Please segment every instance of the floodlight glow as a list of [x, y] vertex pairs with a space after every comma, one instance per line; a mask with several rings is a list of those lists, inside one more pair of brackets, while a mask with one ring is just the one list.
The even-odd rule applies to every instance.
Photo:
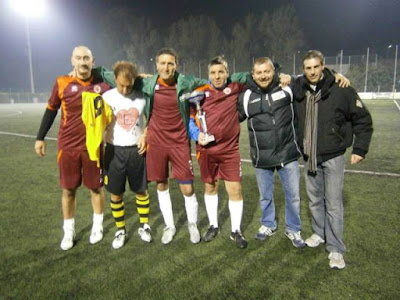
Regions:
[[26, 17], [38, 17], [43, 15], [45, 10], [45, 0], [9, 0], [10, 6], [16, 11], [23, 14]]

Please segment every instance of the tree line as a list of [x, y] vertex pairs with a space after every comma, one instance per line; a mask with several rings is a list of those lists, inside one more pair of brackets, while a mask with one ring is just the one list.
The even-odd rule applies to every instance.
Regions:
[[230, 29], [221, 30], [215, 20], [205, 15], [192, 15], [178, 20], [166, 28], [156, 28], [148, 17], [140, 16], [133, 16], [131, 12], [122, 7], [112, 9], [101, 20], [102, 33], [99, 40], [102, 44], [107, 58], [104, 64], [110, 66], [117, 60], [124, 59], [135, 62], [140, 71], [153, 73], [155, 55], [160, 48], [167, 46], [174, 48], [178, 52], [179, 60], [179, 70], [183, 73], [206, 76], [206, 67], [209, 60], [218, 55], [224, 55], [230, 64], [231, 71], [248, 71], [254, 58], [267, 55], [278, 62], [292, 61], [292, 55], [305, 46], [305, 37], [295, 10], [292, 5], [284, 5], [273, 11], [266, 11], [259, 14], [250, 14], [233, 25]]
[[[301, 61], [302, 55], [308, 47], [305, 34], [293, 5], [283, 5], [274, 10], [257, 13], [252, 13], [235, 23], [229, 28], [220, 28], [213, 18], [205, 15], [193, 15], [181, 18], [165, 28], [159, 28], [154, 25], [151, 19], [144, 16], [135, 15], [124, 7], [117, 7], [110, 10], [101, 20], [99, 25], [102, 29], [99, 39], [99, 44], [103, 48], [105, 59], [102, 63], [106, 66], [111, 67], [115, 61], [125, 59], [136, 63], [140, 72], [155, 73], [155, 55], [159, 49], [166, 46], [174, 48], [178, 53], [179, 59], [178, 70], [183, 73], [207, 78], [207, 65], [209, 60], [218, 55], [223, 55], [228, 61], [231, 73], [239, 71], [249, 71], [254, 58], [268, 56], [283, 67], [282, 71], [288, 74], [301, 74]], [[393, 84], [393, 63], [389, 60], [381, 60], [379, 64], [371, 65], [368, 77], [368, 86], [367, 91], [391, 91]], [[351, 80], [353, 86], [360, 92], [364, 91], [365, 73], [365, 61], [356, 64], [352, 64], [346, 76]]]

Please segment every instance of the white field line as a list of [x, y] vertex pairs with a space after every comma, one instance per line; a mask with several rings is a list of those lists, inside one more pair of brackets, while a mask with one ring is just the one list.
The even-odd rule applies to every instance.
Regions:
[[394, 100], [393, 101], [397, 107], [400, 112], [400, 105], [396, 102], [398, 101]]
[[20, 111], [15, 111], [15, 112], [5, 115], [0, 115], [0, 117], [9, 117], [17, 115], [20, 115], [24, 112]]
[[[345, 173], [352, 173], [365, 174], [381, 176], [387, 176], [396, 177], [400, 177], [400, 174], [395, 173], [381, 172], [368, 171], [356, 170], [345, 170]], [[242, 159], [241, 162], [251, 163], [251, 160], [246, 159]], [[300, 164], [299, 166], [302, 168], [304, 168], [304, 166]]]
[[[15, 133], [0, 131], [0, 134], [5, 135], [17, 136], [21, 137], [34, 138], [36, 139], [36, 136], [23, 134]], [[46, 140], [57, 140], [57, 138], [47, 137], [46, 136]]]
[[[345, 170], [346, 173], [354, 173], [381, 176], [400, 177], [400, 174], [395, 173], [383, 172], [366, 171], [356, 170]], [[5, 135], [17, 136], [22, 137], [32, 138], [36, 138], [36, 136], [23, 134], [0, 131], [0, 134]], [[251, 163], [251, 160], [247, 159], [241, 159], [241, 162], [250, 163]], [[47, 137], [46, 136], [46, 140], [57, 140], [57, 138]], [[193, 153], [191, 154], [194, 158], [197, 155]], [[301, 164], [300, 167], [304, 167]]]

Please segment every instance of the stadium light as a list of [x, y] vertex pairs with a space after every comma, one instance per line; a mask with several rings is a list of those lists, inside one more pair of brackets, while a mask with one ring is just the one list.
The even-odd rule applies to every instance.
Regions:
[[34, 94], [35, 92], [33, 72], [32, 61], [32, 54], [30, 38], [29, 22], [29, 18], [35, 17], [39, 17], [43, 15], [45, 11], [45, 0], [9, 0], [10, 7], [12, 7], [15, 11], [24, 15], [25, 20], [26, 36], [28, 56], [29, 66], [30, 81], [31, 93]]

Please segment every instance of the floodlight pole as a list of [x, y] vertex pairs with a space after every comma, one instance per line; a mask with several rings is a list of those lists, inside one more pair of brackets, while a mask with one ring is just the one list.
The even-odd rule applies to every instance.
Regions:
[[25, 17], [26, 29], [27, 47], [29, 64], [30, 80], [31, 93], [33, 94], [35, 93], [34, 80], [33, 76], [32, 59], [32, 55], [30, 39], [29, 24], [28, 17]]
[[295, 75], [295, 68], [296, 64], [295, 66], [296, 62], [296, 53], [294, 53], [293, 56], [293, 75]]
[[366, 65], [365, 83], [364, 88], [364, 93], [366, 93], [367, 89], [368, 72], [369, 54], [369, 46], [367, 49]]
[[396, 81], [397, 65], [397, 61], [398, 49], [398, 45], [396, 45], [395, 52], [395, 58], [394, 71], [393, 88], [392, 92], [395, 93], [396, 91]]

